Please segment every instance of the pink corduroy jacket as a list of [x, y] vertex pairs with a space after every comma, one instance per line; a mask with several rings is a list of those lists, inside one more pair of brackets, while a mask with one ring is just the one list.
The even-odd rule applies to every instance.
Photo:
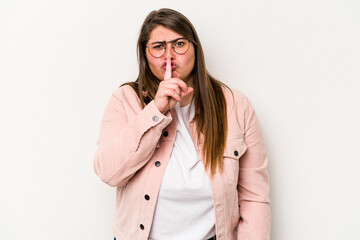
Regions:
[[[151, 227], [159, 190], [165, 170], [171, 154], [176, 134], [176, 113], [172, 110], [163, 115], [152, 101], [143, 109], [135, 92], [130, 86], [126, 85], [114, 91], [103, 115], [97, 149], [94, 160], [94, 167], [95, 171], [102, 181], [117, 188], [116, 197], [116, 215], [114, 227], [114, 235], [117, 239], [126, 240], [147, 240]], [[210, 169], [206, 170], [210, 180], [212, 188], [215, 213], [216, 237], [220, 240], [270, 240], [269, 180], [267, 170], [268, 159], [260, 127], [253, 108], [246, 96], [236, 90], [223, 89], [227, 105], [228, 133], [226, 147], [223, 156], [223, 173], [217, 172], [211, 178]], [[201, 157], [202, 141], [197, 136], [195, 124], [190, 123], [191, 133], [199, 154]]]

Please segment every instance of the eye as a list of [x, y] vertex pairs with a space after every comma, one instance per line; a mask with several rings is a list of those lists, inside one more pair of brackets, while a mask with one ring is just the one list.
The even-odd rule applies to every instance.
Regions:
[[152, 49], [157, 50], [161, 50], [165, 47], [161, 44], [157, 43], [156, 44], [152, 44], [151, 47]]
[[176, 47], [182, 47], [186, 45], [186, 44], [185, 40], [179, 40], [173, 45]]

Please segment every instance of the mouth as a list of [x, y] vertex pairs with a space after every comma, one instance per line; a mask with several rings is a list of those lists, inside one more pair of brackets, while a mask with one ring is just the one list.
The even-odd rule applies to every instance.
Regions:
[[[175, 63], [171, 63], [171, 70], [174, 71], [177, 67]], [[166, 63], [167, 62], [163, 63], [162, 68], [164, 70], [166, 70]]]

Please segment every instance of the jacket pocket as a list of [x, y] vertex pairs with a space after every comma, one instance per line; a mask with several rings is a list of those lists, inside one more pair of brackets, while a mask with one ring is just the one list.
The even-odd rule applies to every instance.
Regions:
[[239, 160], [242, 155], [246, 152], [247, 148], [243, 138], [233, 138], [227, 140], [226, 145], [223, 156], [223, 163], [225, 179], [228, 184], [235, 186], [237, 186], [239, 170]]

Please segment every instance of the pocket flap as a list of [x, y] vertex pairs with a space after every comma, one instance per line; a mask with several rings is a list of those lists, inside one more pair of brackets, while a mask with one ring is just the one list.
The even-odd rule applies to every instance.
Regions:
[[233, 139], [228, 139], [226, 144], [225, 149], [223, 156], [235, 159], [238, 159], [246, 152], [247, 148], [247, 147], [243, 139], [244, 138], [237, 138]]

